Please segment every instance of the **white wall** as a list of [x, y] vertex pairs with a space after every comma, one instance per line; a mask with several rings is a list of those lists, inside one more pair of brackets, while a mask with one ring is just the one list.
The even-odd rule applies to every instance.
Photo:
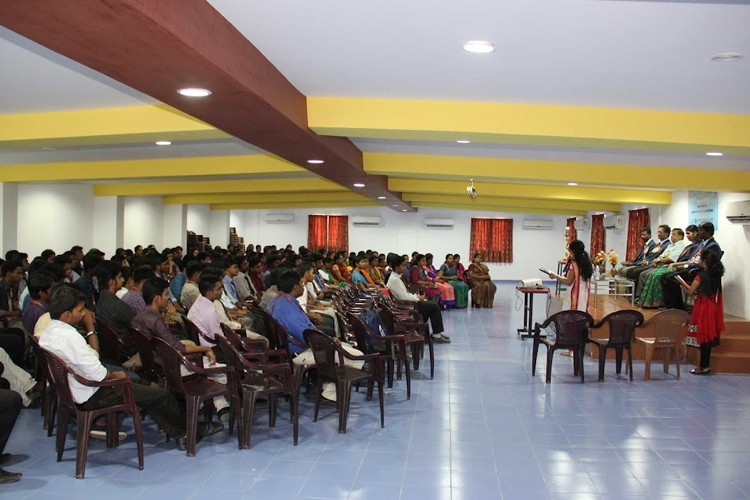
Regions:
[[17, 233], [18, 197], [18, 185], [13, 183], [0, 183], [0, 249], [3, 257], [7, 251], [17, 249]]
[[116, 249], [123, 246], [124, 208], [124, 198], [115, 196], [103, 196], [101, 197], [94, 197], [93, 202], [94, 208], [92, 238], [93, 246], [109, 255], [113, 254]]
[[229, 211], [225, 210], [216, 210], [210, 212], [210, 228], [208, 234], [212, 246], [216, 246], [227, 247], [229, 240], [229, 225], [230, 227]]
[[124, 225], [123, 238], [125, 247], [132, 249], [137, 245], [147, 246], [153, 243], [160, 251], [163, 246], [163, 207], [161, 197], [127, 197], [124, 203]]
[[192, 231], [198, 235], [207, 236], [209, 235], [211, 226], [211, 213], [209, 205], [202, 204], [200, 205], [187, 205], [187, 230]]
[[51, 248], [58, 252], [69, 250], [73, 245], [80, 245], [86, 248], [93, 245], [93, 185], [83, 184], [58, 184], [19, 184], [18, 189], [17, 247], [32, 257], [40, 254], [44, 249]]

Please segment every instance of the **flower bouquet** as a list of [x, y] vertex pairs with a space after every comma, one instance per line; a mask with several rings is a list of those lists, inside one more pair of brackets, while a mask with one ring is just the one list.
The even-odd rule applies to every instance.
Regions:
[[606, 259], [609, 264], [610, 264], [611, 268], [611, 272], [613, 276], [617, 273], [615, 270], [616, 266], [619, 262], [619, 255], [613, 250], [615, 249], [610, 249], [610, 250], [606, 255]]

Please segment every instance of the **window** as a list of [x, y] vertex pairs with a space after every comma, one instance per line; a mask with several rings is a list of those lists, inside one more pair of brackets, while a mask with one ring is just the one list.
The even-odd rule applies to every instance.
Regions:
[[307, 247], [312, 250], [341, 251], [348, 251], [348, 216], [344, 215], [308, 215], [308, 243]]
[[513, 263], [513, 219], [493, 219], [471, 218], [471, 225], [470, 248], [470, 257], [481, 252], [486, 262]]

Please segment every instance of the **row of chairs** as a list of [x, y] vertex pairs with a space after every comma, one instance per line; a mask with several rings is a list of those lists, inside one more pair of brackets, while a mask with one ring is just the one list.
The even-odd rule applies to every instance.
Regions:
[[[599, 381], [603, 383], [607, 349], [614, 349], [616, 353], [616, 373], [620, 375], [624, 350], [628, 355], [626, 370], [633, 381], [632, 348], [634, 341], [645, 345], [645, 381], [650, 379], [652, 358], [655, 350], [662, 351], [664, 373], [669, 373], [670, 358], [674, 358], [676, 365], [676, 378], [680, 379], [680, 340], [690, 318], [689, 314], [682, 310], [672, 309], [659, 312], [645, 322], [642, 314], [635, 310], [625, 310], [617, 311], [606, 316], [596, 324], [587, 312], [571, 310], [562, 311], [552, 315], [542, 323], [537, 323], [534, 330], [532, 354], [532, 376], [535, 375], [539, 346], [543, 345], [547, 348], [546, 371], [545, 383], [551, 383], [552, 363], [554, 352], [561, 349], [572, 350], [574, 359], [574, 374], [584, 382], [584, 357], [587, 342], [598, 346], [599, 356]], [[606, 326], [608, 330], [608, 338], [597, 336], [596, 331]], [[554, 337], [543, 334], [547, 330], [554, 332]]]

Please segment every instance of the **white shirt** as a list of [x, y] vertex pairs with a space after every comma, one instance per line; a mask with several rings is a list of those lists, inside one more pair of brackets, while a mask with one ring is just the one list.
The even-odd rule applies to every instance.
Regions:
[[[51, 320], [39, 341], [40, 346], [61, 357], [73, 371], [84, 378], [98, 382], [104, 380], [107, 374], [107, 369], [101, 364], [97, 352], [91, 348], [80, 333], [71, 326], [59, 320]], [[99, 388], [83, 386], [69, 374], [69, 384], [74, 401], [79, 404], [86, 403]]]
[[419, 300], [415, 294], [408, 292], [405, 285], [402, 280], [400, 275], [393, 271], [391, 273], [387, 283], [387, 287], [391, 292], [391, 294], [394, 299], [413, 302], [418, 302]]
[[670, 243], [667, 249], [660, 258], [669, 258], [672, 262], [676, 262], [685, 247], [685, 243], [684, 240], [680, 240], [675, 243]]

